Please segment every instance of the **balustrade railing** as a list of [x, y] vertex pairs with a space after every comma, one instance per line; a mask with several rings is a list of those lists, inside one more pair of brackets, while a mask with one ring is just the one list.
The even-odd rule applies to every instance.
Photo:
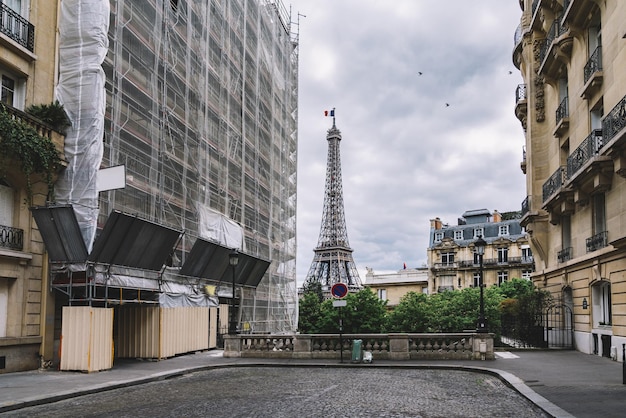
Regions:
[[567, 178], [566, 175], [566, 166], [562, 166], [557, 169], [543, 185], [542, 189], [543, 193], [543, 201], [544, 203], [558, 190], [563, 186]]
[[592, 131], [589, 135], [571, 155], [567, 159], [567, 174], [568, 178], [572, 178], [589, 160], [597, 155], [604, 144], [603, 140], [602, 131], [600, 128]]
[[21, 251], [23, 248], [23, 239], [24, 231], [21, 229], [0, 225], [0, 247], [15, 250]]
[[602, 124], [603, 128], [603, 134], [605, 143], [607, 143], [618, 133], [623, 130], [626, 126], [626, 96], [624, 96], [620, 102], [611, 110], [603, 120]]
[[444, 359], [494, 359], [493, 342], [493, 334], [479, 334], [472, 332], [463, 333], [433, 333], [425, 334], [409, 333], [387, 334], [343, 334], [340, 339], [339, 334], [304, 334], [292, 335], [246, 334], [224, 337], [225, 346], [224, 357], [315, 359], [337, 359], [344, 357], [348, 360], [352, 352], [354, 340], [361, 340], [362, 350], [371, 352], [374, 360]]
[[608, 245], [607, 239], [608, 235], [608, 231], [603, 231], [592, 236], [586, 239], [586, 248], [587, 252], [592, 252], [605, 247]]
[[32, 52], [34, 51], [34, 25], [24, 18], [11, 8], [4, 3], [6, 2], [0, 2], [0, 32], [1, 32], [28, 50]]
[[584, 83], [586, 84], [593, 74], [601, 70], [602, 70], [602, 49], [599, 45], [592, 54], [589, 59], [584, 68]]

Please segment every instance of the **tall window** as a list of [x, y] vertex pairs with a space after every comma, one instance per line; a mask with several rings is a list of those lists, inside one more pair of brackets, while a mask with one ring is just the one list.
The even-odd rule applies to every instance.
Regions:
[[533, 260], [532, 252], [529, 246], [528, 245], [524, 245], [521, 249], [522, 253], [522, 258], [523, 262], [532, 262]]
[[531, 278], [532, 270], [522, 270], [522, 279], [530, 280]]
[[610, 325], [612, 322], [611, 287], [610, 282], [604, 280], [597, 283], [592, 286], [592, 292], [593, 314], [594, 326], [601, 325]]
[[562, 245], [562, 249], [568, 248], [572, 246], [571, 241], [571, 218], [568, 216], [563, 216], [561, 219], [561, 233]]
[[508, 248], [499, 248], [497, 249], [498, 257], [498, 263], [507, 263], [508, 261]]
[[508, 280], [508, 272], [506, 271], [499, 271], [498, 274], [498, 285], [501, 285]]
[[454, 255], [456, 255], [452, 252], [448, 253], [442, 253], [441, 256], [441, 261], [443, 265], [450, 265], [454, 263]]
[[382, 300], [387, 300], [387, 294], [386, 289], [378, 289], [377, 294], [378, 294], [378, 298]]
[[605, 195], [602, 193], [593, 195], [593, 205], [592, 209], [593, 223], [593, 235], [606, 231], [606, 224], [605, 201]]
[[14, 198], [14, 194], [13, 189], [7, 186], [0, 183], [0, 225], [5, 226], [13, 226], [13, 216]]
[[477, 272], [473, 274], [473, 287], [479, 287], [480, 285], [480, 274], [481, 273]]
[[2, 88], [0, 97], [0, 101], [11, 106], [15, 105], [14, 104], [15, 88], [15, 80], [3, 74], [2, 77]]

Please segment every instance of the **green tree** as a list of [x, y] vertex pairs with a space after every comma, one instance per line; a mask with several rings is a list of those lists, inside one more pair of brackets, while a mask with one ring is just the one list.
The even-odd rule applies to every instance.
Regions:
[[299, 303], [298, 332], [306, 334], [320, 332], [319, 328], [321, 315], [321, 305], [323, 300], [321, 283], [317, 282], [307, 282], [303, 287], [303, 293]]
[[364, 289], [355, 293], [350, 293], [345, 297], [346, 306], [341, 308], [333, 307], [333, 299], [325, 300], [320, 307], [320, 316], [316, 325], [315, 332], [324, 333], [335, 333], [339, 332], [339, 316], [341, 311], [343, 326], [343, 333], [381, 333], [385, 331], [386, 317], [386, 301], [381, 301], [370, 289]]
[[426, 332], [431, 321], [431, 312], [428, 301], [428, 296], [424, 294], [415, 292], [409, 292], [402, 297], [399, 303], [388, 315], [387, 327], [390, 332], [400, 332], [417, 333]]

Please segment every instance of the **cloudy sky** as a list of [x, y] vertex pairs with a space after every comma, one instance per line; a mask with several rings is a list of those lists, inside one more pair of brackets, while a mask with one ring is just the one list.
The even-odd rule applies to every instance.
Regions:
[[342, 134], [341, 155], [345, 210], [349, 241], [362, 281], [368, 266], [378, 273], [425, 265], [430, 219], [440, 217], [443, 222], [453, 224], [467, 210], [485, 208], [502, 212], [519, 210], [525, 195], [525, 178], [520, 169], [524, 139], [522, 127], [514, 114], [515, 88], [523, 80], [512, 63], [513, 37], [522, 12], [515, 0], [285, 0], [285, 5], [292, 8], [292, 21], [300, 12], [299, 29], [299, 143], [298, 168], [297, 274], [299, 285], [303, 282], [311, 264], [319, 235], [323, 204], [327, 149], [326, 135], [333, 118], [323, 116], [323, 110], [336, 108], [336, 125]]

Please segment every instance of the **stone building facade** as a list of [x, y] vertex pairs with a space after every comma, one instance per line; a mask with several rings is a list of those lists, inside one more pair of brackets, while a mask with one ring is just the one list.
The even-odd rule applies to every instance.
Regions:
[[535, 260], [536, 271], [532, 275], [533, 282], [540, 288], [550, 291], [556, 302], [565, 305], [566, 321], [572, 323], [575, 348], [580, 351], [622, 360], [621, 347], [626, 341], [626, 179], [626, 29], [626, 2], [619, 0], [562, 0], [554, 1], [520, 0], [521, 20], [514, 39], [513, 60], [525, 82], [517, 88], [515, 111], [525, 133], [525, 148], [521, 167], [526, 176], [527, 196], [522, 203], [521, 225], [526, 228]]
[[483, 277], [485, 286], [498, 285], [513, 278], [530, 278], [533, 270], [533, 257], [524, 231], [516, 214], [509, 219], [503, 219], [499, 212], [490, 213], [487, 209], [466, 211], [455, 225], [444, 224], [439, 217], [431, 220], [429, 243], [427, 251], [428, 266], [430, 270], [429, 285], [429, 293], [435, 293], [444, 291], [478, 286], [480, 281], [480, 267], [479, 258], [475, 253], [475, 242], [481, 236], [487, 243], [483, 259]]
[[[0, 180], [0, 373], [34, 369], [40, 366], [40, 348], [46, 336], [42, 326], [43, 317], [50, 314], [51, 296], [45, 279], [46, 275], [44, 247], [29, 210], [29, 198], [26, 179], [17, 161], [2, 161]], [[25, 113], [24, 109], [31, 105], [49, 104], [54, 101], [57, 1], [12, 0], [0, 2], [2, 17], [0, 21], [0, 54], [1, 100], [4, 111], [12, 121], [18, 121], [35, 129], [41, 135], [52, 139], [60, 152], [63, 148], [64, 137]], [[46, 203], [47, 185], [41, 178], [32, 178], [32, 204], [41, 205]], [[8, 132], [0, 132], [0, 137], [6, 136]], [[7, 154], [3, 149], [0, 158]]]
[[392, 308], [398, 305], [402, 297], [410, 292], [423, 293], [428, 293], [428, 268], [406, 268], [393, 273], [375, 273], [373, 269], [367, 267], [364, 286], [374, 292], [381, 299], [387, 301], [387, 307]]

